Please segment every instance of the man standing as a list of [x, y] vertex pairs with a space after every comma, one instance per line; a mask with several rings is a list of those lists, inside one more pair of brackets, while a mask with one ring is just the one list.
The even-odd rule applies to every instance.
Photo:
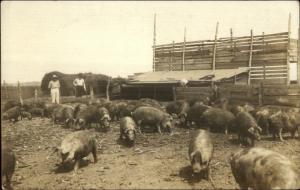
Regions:
[[86, 94], [86, 89], [85, 82], [83, 78], [83, 75], [80, 73], [79, 73], [77, 78], [75, 78], [74, 82], [73, 80], [73, 84], [75, 87], [75, 95], [76, 97], [80, 97]]
[[52, 80], [49, 83], [48, 88], [49, 88], [51, 93], [52, 103], [57, 104], [59, 104], [60, 92], [60, 83], [57, 76], [55, 74], [52, 76]]

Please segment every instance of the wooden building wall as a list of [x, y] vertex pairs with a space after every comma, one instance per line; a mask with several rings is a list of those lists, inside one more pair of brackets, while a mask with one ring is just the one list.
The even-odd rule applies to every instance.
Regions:
[[[297, 61], [297, 40], [293, 40], [289, 39], [288, 31], [282, 33], [278, 33], [262, 35], [237, 37], [220, 38], [216, 40], [207, 40], [176, 43], [155, 46], [155, 71], [190, 70], [209, 70], [213, 68], [214, 50], [216, 46], [215, 61], [215, 69], [229, 69], [241, 67], [248, 67], [249, 65], [252, 67], [272, 67], [272, 69], [267, 69], [269, 73], [266, 74], [267, 78], [272, 78], [269, 82], [284, 83], [286, 82], [288, 68], [286, 68], [288, 61]], [[262, 76], [262, 73], [254, 73], [251, 80], [255, 83], [263, 77], [253, 77], [254, 76]], [[250, 59], [250, 50], [251, 52], [251, 62]], [[279, 68], [275, 66], [284, 66]], [[265, 79], [268, 84], [268, 79], [265, 78]]]

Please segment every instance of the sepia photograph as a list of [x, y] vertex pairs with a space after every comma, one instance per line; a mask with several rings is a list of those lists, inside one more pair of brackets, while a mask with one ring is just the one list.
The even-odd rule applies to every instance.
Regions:
[[43, 189], [48, 190], [75, 189], [247, 189], [255, 190], [270, 189], [300, 189], [300, 15], [300, 4], [299, 0], [283, 1], [18, 1], [3, 0], [1, 4], [1, 189], [12, 190]]

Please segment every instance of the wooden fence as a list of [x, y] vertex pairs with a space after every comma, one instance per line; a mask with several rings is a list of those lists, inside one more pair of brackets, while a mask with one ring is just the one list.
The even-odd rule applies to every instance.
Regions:
[[214, 55], [215, 57], [215, 69], [225, 69], [243, 67], [249, 66], [250, 50], [252, 54], [251, 66], [276, 65], [287, 65], [287, 51], [289, 43], [289, 37], [288, 32], [279, 33], [262, 35], [237, 37], [220, 38], [216, 40], [210, 40], [194, 41], [160, 45], [155, 46], [155, 71], [174, 70], [183, 70], [183, 66], [185, 70], [206, 69], [212, 69], [213, 67]]
[[[219, 97], [225, 97], [229, 99], [230, 103], [242, 103], [247, 102], [256, 105], [276, 105], [293, 106], [300, 107], [300, 85], [266, 85], [262, 84], [248, 85], [223, 85], [218, 88], [217, 93]], [[186, 87], [188, 88], [180, 87], [176, 87], [176, 99], [185, 99], [190, 100], [199, 97], [211, 96], [213, 91], [211, 87]]]
[[[4, 100], [18, 100], [19, 98], [18, 87], [16, 86], [1, 86], [1, 99]], [[24, 99], [31, 98], [35, 97], [35, 90], [37, 90], [37, 95], [40, 96], [38, 97], [43, 96], [43, 92], [41, 90], [40, 86], [21, 86], [20, 88], [23, 100]]]

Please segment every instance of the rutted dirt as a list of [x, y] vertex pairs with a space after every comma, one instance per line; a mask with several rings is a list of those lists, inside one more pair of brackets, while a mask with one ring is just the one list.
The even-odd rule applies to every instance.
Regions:
[[[34, 188], [47, 189], [108, 189], [157, 188], [164, 189], [169, 188], [176, 189], [212, 189], [212, 185], [207, 180], [198, 180], [191, 177], [188, 155], [187, 153], [190, 136], [193, 131], [192, 129], [175, 128], [174, 135], [153, 133], [146, 133], [143, 135], [138, 135], [135, 146], [130, 148], [122, 145], [118, 140], [119, 136], [119, 127], [117, 122], [112, 124], [112, 130], [106, 133], [101, 132], [97, 132], [98, 147], [98, 162], [94, 165], [92, 155], [88, 156], [81, 165], [78, 174], [74, 175], [72, 171], [72, 166], [64, 168], [59, 167], [60, 159], [57, 154], [50, 155], [53, 150], [52, 148], [59, 145], [63, 137], [73, 131], [70, 129], [66, 129], [59, 125], [53, 126], [49, 119], [34, 118], [30, 121], [26, 120], [20, 121], [14, 124], [7, 121], [3, 121], [1, 130], [3, 139], [10, 141], [19, 160], [12, 183], [14, 189], [30, 189]], [[212, 134], [215, 145], [214, 156], [212, 162], [211, 174], [216, 188], [232, 189], [238, 187], [232, 175], [228, 160], [231, 153], [236, 151], [240, 148], [236, 141], [236, 134], [230, 135], [229, 139], [222, 134]], [[300, 170], [300, 141], [297, 139], [287, 139], [285, 142], [273, 141], [271, 137], [264, 137], [261, 141], [257, 143], [257, 146], [271, 149], [285, 155], [295, 162]]]

